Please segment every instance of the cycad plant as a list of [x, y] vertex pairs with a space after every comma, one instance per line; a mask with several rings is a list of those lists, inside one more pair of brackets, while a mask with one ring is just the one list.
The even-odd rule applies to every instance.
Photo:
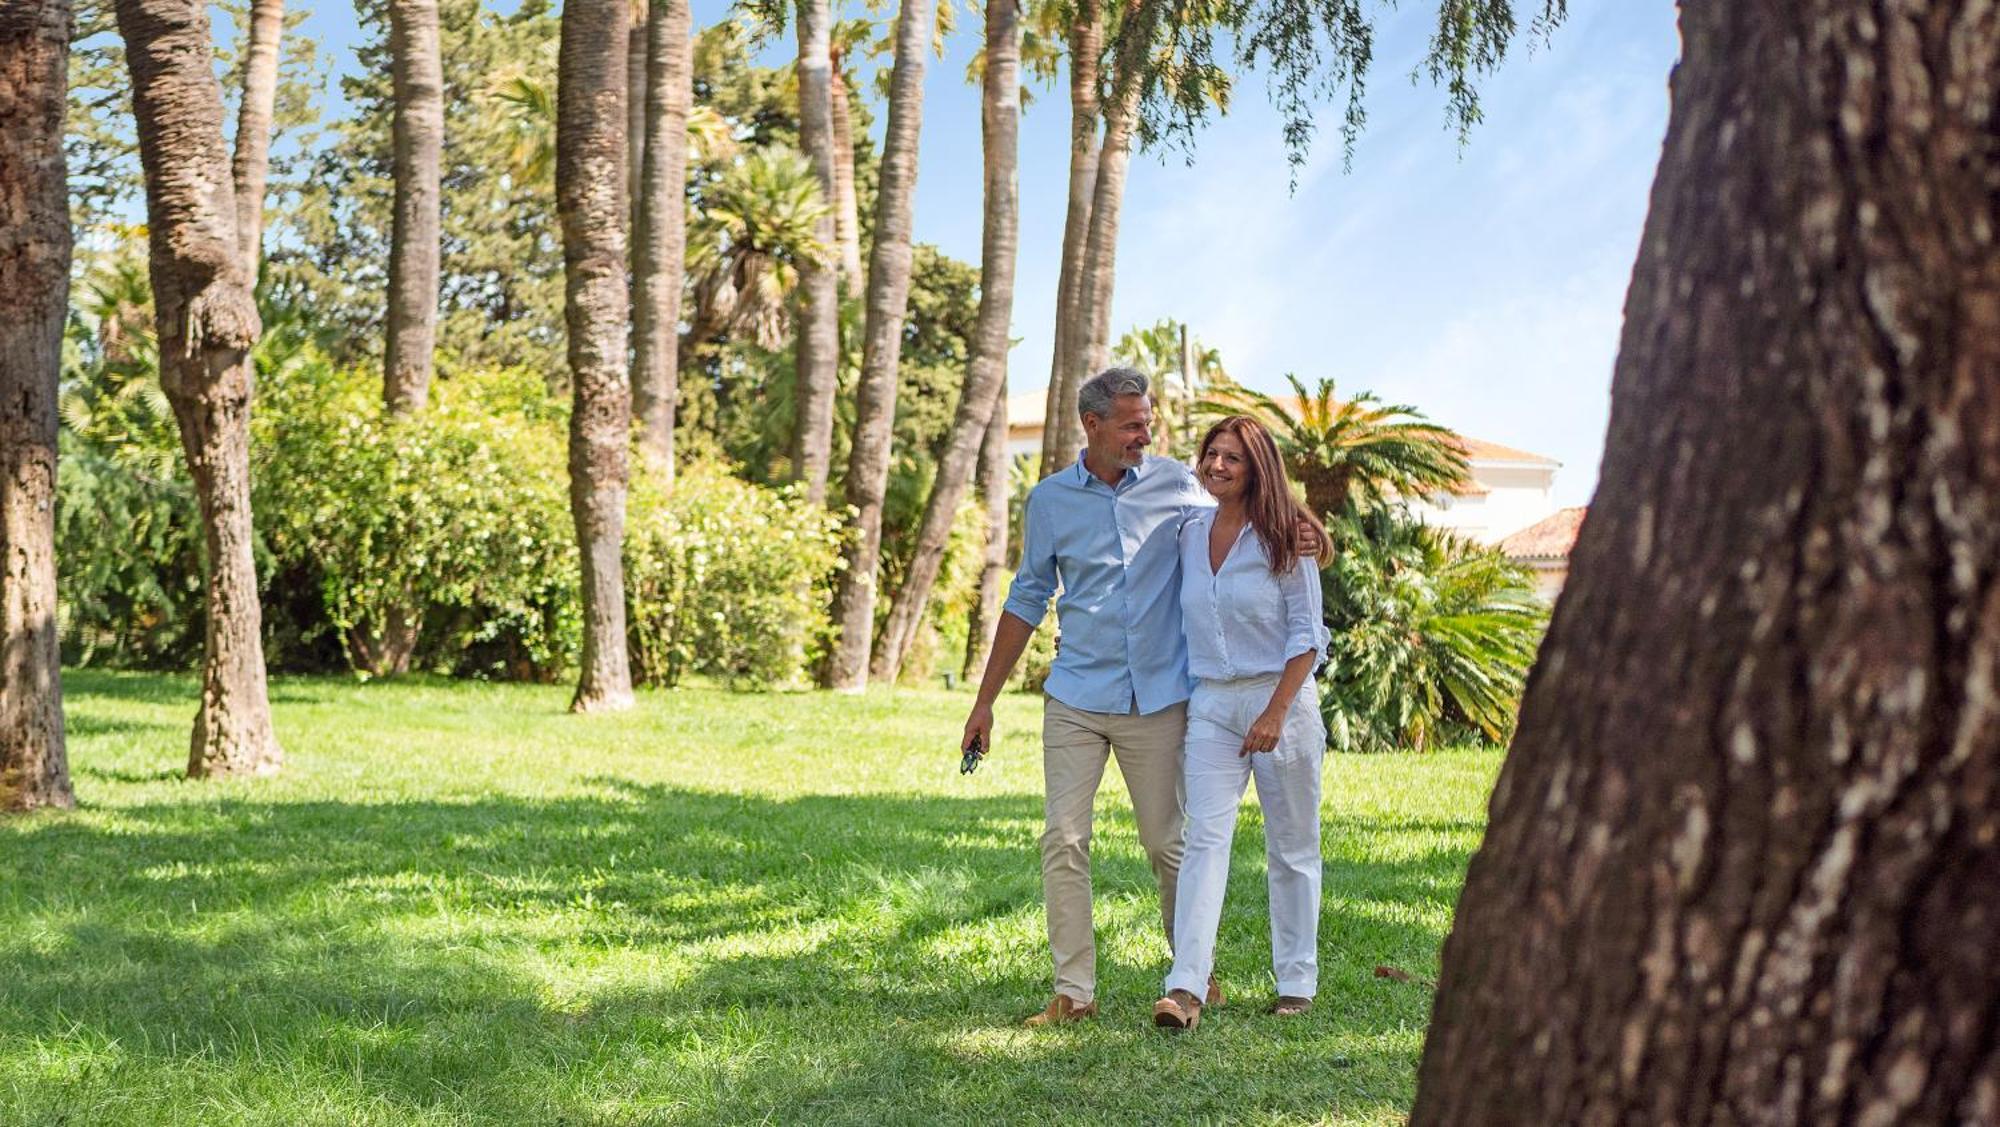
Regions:
[[1331, 519], [1352, 505], [1365, 512], [1391, 499], [1419, 497], [1462, 484], [1470, 473], [1458, 436], [1449, 429], [1429, 422], [1412, 406], [1383, 404], [1373, 393], [1363, 392], [1344, 400], [1337, 398], [1334, 380], [1321, 379], [1310, 394], [1298, 376], [1286, 374], [1298, 400], [1294, 410], [1270, 396], [1224, 379], [1215, 381], [1197, 407], [1198, 416], [1210, 417], [1240, 413], [1255, 417], [1271, 431], [1285, 457], [1288, 472], [1302, 484], [1312, 510]]
[[1327, 622], [1332, 635], [1324, 678], [1323, 708], [1332, 746], [1347, 751], [1425, 750], [1460, 739], [1477, 738], [1501, 743], [1511, 736], [1523, 684], [1547, 621], [1547, 608], [1536, 598], [1529, 574], [1496, 551], [1421, 524], [1393, 505], [1346, 517], [1341, 549], [1323, 576]]

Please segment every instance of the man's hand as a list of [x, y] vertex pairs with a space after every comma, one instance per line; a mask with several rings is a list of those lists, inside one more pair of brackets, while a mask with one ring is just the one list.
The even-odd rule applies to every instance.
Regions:
[[1256, 718], [1246, 735], [1239, 757], [1255, 753], [1272, 751], [1276, 747], [1282, 731], [1285, 715], [1284, 711], [1267, 709]]
[[1318, 560], [1323, 559], [1326, 545], [1317, 529], [1310, 520], [1300, 519], [1295, 524], [1295, 550], [1300, 557]]
[[969, 750], [976, 740], [985, 752], [990, 753], [993, 748], [992, 730], [994, 721], [991, 706], [983, 704], [975, 704], [966, 722], [961, 742], [961, 752]]

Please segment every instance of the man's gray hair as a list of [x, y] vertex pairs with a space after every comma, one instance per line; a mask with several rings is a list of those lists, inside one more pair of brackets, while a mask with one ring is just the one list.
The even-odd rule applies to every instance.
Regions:
[[1085, 381], [1079, 389], [1077, 399], [1078, 415], [1095, 414], [1102, 418], [1109, 418], [1114, 399], [1121, 396], [1149, 394], [1150, 384], [1148, 376], [1130, 367], [1113, 367], [1105, 370]]

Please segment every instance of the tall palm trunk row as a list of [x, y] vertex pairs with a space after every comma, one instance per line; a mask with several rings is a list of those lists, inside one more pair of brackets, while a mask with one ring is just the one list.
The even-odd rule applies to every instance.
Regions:
[[[839, 343], [837, 266], [827, 257], [835, 241], [835, 225], [831, 210], [817, 225], [816, 240], [823, 249], [821, 255], [808, 255], [800, 262], [796, 292], [799, 305], [795, 344], [795, 431], [791, 455], [793, 479], [803, 483], [807, 497], [816, 502], [825, 498], [832, 455], [833, 412], [838, 376]], [[828, 201], [835, 198], [835, 172], [831, 94], [831, 14], [829, 0], [798, 0], [796, 19], [800, 144]]]
[[[1002, 420], [998, 444], [1004, 457], [1004, 391], [1018, 242], [1018, 125], [1020, 113], [1020, 8], [1018, 0], [989, 0], [986, 19], [986, 64], [982, 88], [984, 206], [979, 313], [975, 328], [972, 359], [947, 446], [940, 462], [902, 589], [896, 594], [869, 672], [876, 681], [894, 681], [922, 618], [959, 506], [982, 448], [997, 444], [989, 429], [996, 416]], [[988, 494], [1005, 498], [1003, 473], [989, 473]]]
[[1093, 203], [1099, 163], [1099, 61], [1104, 39], [1098, 0], [1077, 0], [1067, 37], [1070, 66], [1071, 136], [1067, 213], [1065, 222], [1050, 377], [1044, 415], [1044, 436], [1039, 475], [1045, 477], [1062, 467], [1081, 442], [1080, 422], [1071, 418], [1077, 385], [1070, 362], [1070, 343], [1079, 323], [1078, 287], [1085, 274]]
[[845, 484], [847, 501], [856, 514], [836, 595], [834, 619], [838, 634], [821, 678], [827, 687], [856, 691], [865, 685], [873, 633], [883, 507], [888, 482], [900, 356], [912, 264], [911, 238], [926, 52], [930, 49], [936, 7], [933, 0], [904, 0], [898, 17], [887, 124], [868, 271], [863, 366], [857, 390], [856, 421]]
[[391, 62], [395, 104], [392, 126], [394, 196], [385, 341], [384, 402], [391, 414], [405, 415], [424, 407], [433, 370], [440, 272], [441, 170], [444, 123], [444, 98], [438, 0], [389, 0]]
[[685, 188], [687, 161], [686, 126], [692, 103], [692, 58], [691, 15], [688, 0], [653, 0], [648, 17], [644, 131], [635, 271], [633, 391], [641, 454], [669, 481], [675, 473], [674, 431], [679, 387], [678, 325], [685, 268]]
[[285, 16], [283, 0], [254, 0], [250, 7], [242, 96], [240, 101], [232, 174], [234, 181], [238, 243], [244, 258], [244, 270], [254, 285], [259, 269], [262, 230], [280, 46]]

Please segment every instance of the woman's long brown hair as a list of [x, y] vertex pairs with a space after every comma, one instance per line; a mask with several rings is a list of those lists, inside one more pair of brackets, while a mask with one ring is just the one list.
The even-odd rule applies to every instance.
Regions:
[[1321, 521], [1293, 494], [1276, 444], [1266, 427], [1248, 415], [1231, 415], [1212, 425], [1200, 440], [1196, 460], [1197, 474], [1217, 436], [1227, 432], [1236, 438], [1244, 448], [1250, 472], [1245, 494], [1245, 508], [1251, 525], [1264, 546], [1274, 574], [1287, 574], [1297, 561], [1297, 529], [1300, 521], [1307, 522], [1318, 534], [1321, 547], [1320, 563], [1331, 553], [1331, 541]]

